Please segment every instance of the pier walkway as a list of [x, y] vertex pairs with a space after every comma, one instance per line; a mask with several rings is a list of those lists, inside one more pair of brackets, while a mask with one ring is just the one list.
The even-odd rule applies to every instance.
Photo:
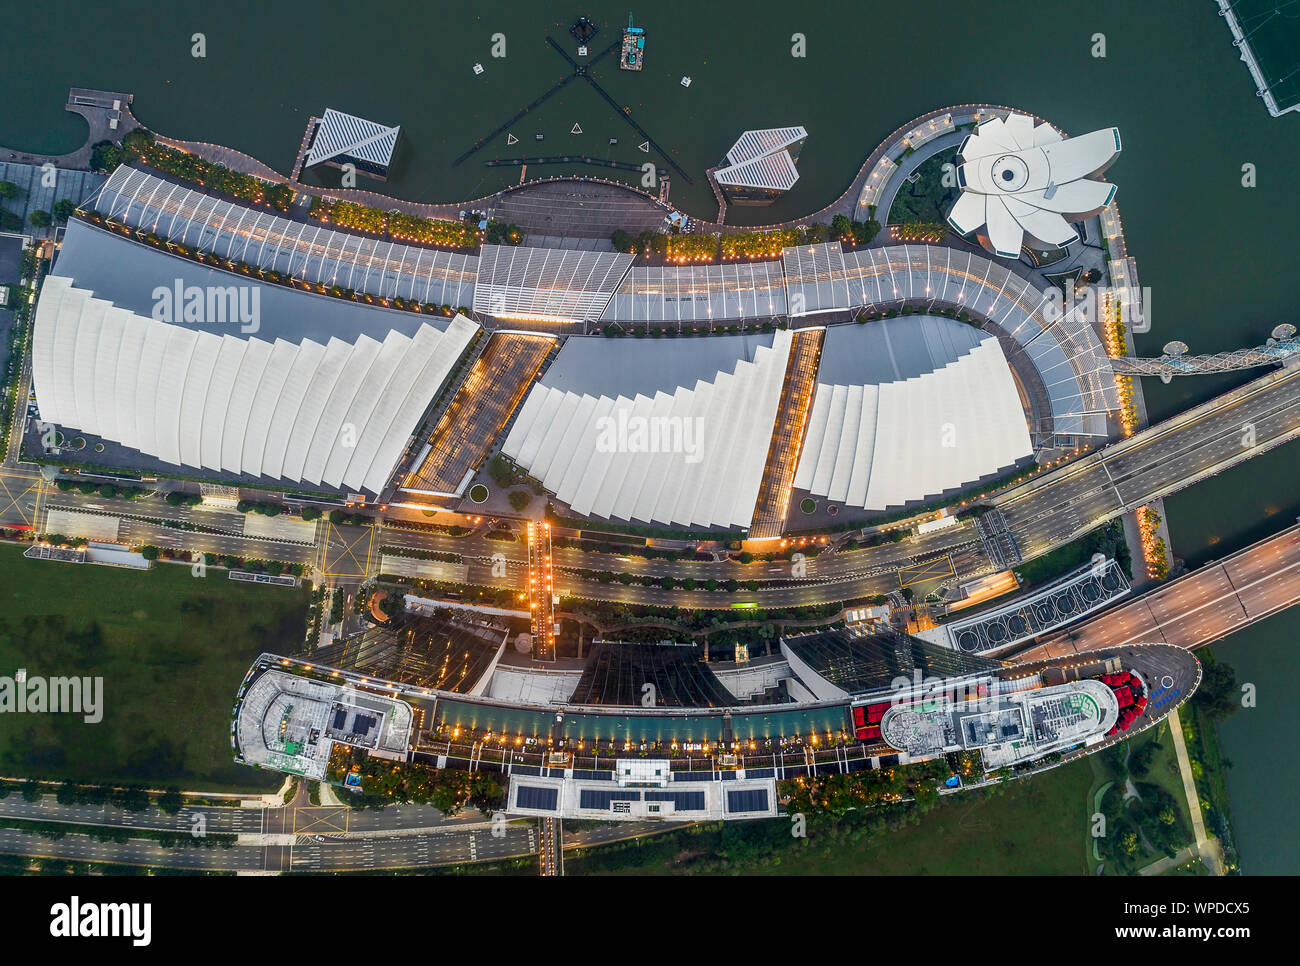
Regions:
[[94, 145], [105, 140], [119, 141], [124, 134], [140, 126], [129, 109], [133, 95], [119, 92], [101, 91], [74, 87], [70, 89], [65, 109], [82, 117], [88, 124], [88, 136], [80, 149], [64, 154], [45, 154], [13, 150], [0, 146], [0, 161], [41, 166], [47, 162], [64, 169], [88, 170]]

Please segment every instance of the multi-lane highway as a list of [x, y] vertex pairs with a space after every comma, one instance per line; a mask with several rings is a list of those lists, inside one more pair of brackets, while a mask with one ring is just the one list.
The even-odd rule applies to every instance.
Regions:
[[1250, 624], [1300, 602], [1300, 525], [1295, 526], [1177, 579], [1145, 595], [1126, 602], [1067, 630], [1045, 638], [1016, 657], [1034, 660], [1139, 642], [1166, 642], [1192, 648], [1208, 644]]
[[[0, 818], [52, 822], [86, 827], [86, 833], [71, 832], [59, 839], [48, 839], [26, 830], [0, 828], [0, 853], [93, 862], [204, 870], [250, 872], [378, 870], [479, 862], [537, 856], [547, 849], [549, 869], [562, 869], [560, 828], [543, 828], [530, 818], [505, 821], [486, 819], [474, 810], [450, 818], [428, 806], [400, 805], [377, 810], [297, 804], [282, 807], [186, 807], [173, 816], [152, 807], [133, 813], [113, 806], [61, 805], [49, 794], [32, 803], [12, 794], [0, 802]], [[612, 823], [565, 834], [562, 848], [569, 849], [643, 835], [663, 828], [653, 823]], [[153, 839], [138, 837], [121, 842], [100, 842], [90, 834], [96, 828], [185, 833], [181, 846], [166, 846]], [[238, 835], [235, 845], [205, 845], [191, 834], [200, 827], [205, 835]]]
[[1002, 510], [1025, 558], [1038, 555], [1122, 513], [1169, 494], [1300, 436], [1300, 366], [1290, 366], [1270, 373], [1122, 441], [1107, 446], [1052, 473], [1038, 477], [989, 501]]
[[[1268, 374], [1164, 422], [1008, 490], [988, 502], [1002, 511], [1024, 557], [1033, 557], [1077, 537], [1116, 516], [1300, 436], [1300, 366], [1290, 366]], [[559, 593], [598, 601], [700, 608], [729, 608], [737, 604], [779, 608], [857, 599], [898, 589], [900, 568], [948, 556], [957, 579], [984, 574], [992, 567], [972, 523], [882, 546], [839, 552], [833, 543], [808, 560], [741, 563], [737, 559], [672, 561], [558, 548], [553, 555]], [[0, 524], [42, 527], [42, 515], [51, 505], [121, 517], [121, 539], [167, 547], [312, 565], [329, 579], [358, 581], [377, 572], [380, 546], [457, 553], [467, 566], [470, 585], [517, 589], [524, 586], [528, 551], [521, 540], [488, 540], [485, 529], [457, 537], [394, 520], [373, 528], [319, 526], [315, 544], [241, 535], [239, 513], [169, 506], [157, 497], [133, 501], [54, 490], [38, 481], [33, 468], [10, 463], [5, 468], [14, 497], [0, 511]], [[685, 579], [740, 582], [742, 589], [732, 592], [682, 588]], [[599, 571], [633, 575], [633, 583], [599, 582], [592, 576]], [[668, 590], [657, 582], [667, 576], [676, 583]], [[743, 589], [750, 580], [761, 582], [758, 590]]]

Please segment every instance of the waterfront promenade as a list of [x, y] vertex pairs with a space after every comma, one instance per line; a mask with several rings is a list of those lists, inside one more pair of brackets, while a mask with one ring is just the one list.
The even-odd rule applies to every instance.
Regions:
[[0, 146], [0, 161], [39, 166], [48, 163], [63, 169], [88, 170], [94, 145], [105, 140], [119, 141], [124, 134], [141, 126], [132, 113], [130, 107], [133, 95], [125, 93], [72, 88], [64, 109], [82, 117], [88, 124], [87, 138], [79, 149], [63, 154], [45, 154], [13, 150]]

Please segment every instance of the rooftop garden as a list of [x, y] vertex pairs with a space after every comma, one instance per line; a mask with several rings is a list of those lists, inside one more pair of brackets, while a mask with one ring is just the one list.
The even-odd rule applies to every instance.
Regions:
[[[325, 223], [376, 234], [385, 234], [404, 242], [460, 249], [477, 248], [482, 239], [476, 226], [466, 222], [434, 219], [399, 211], [390, 212], [348, 201], [334, 201], [314, 196], [310, 205], [311, 216]], [[520, 241], [510, 241], [502, 234], [502, 243], [518, 244], [524, 236], [515, 226], [508, 226], [507, 231], [513, 229]]]
[[754, 260], [780, 257], [784, 249], [804, 244], [814, 244], [837, 240], [852, 246], [867, 245], [881, 229], [881, 225], [873, 219], [863, 222], [854, 221], [844, 215], [836, 215], [830, 226], [818, 223], [795, 227], [766, 230], [752, 230], [718, 234], [667, 234], [648, 231], [635, 235], [622, 230], [614, 231], [610, 239], [618, 251], [634, 254], [665, 254], [669, 263], [708, 263], [733, 260]]
[[712, 262], [716, 260], [719, 246], [718, 236], [711, 234], [668, 235], [667, 249], [666, 253], [670, 262], [685, 263]]
[[749, 231], [723, 235], [721, 239], [721, 256], [723, 260], [734, 259], [755, 259], [767, 257], [779, 257], [783, 249], [802, 243], [804, 232], [799, 229], [778, 229], [770, 231]]
[[893, 225], [912, 223], [943, 223], [960, 192], [955, 180], [956, 147], [935, 155], [919, 165], [910, 177], [901, 184], [888, 213], [886, 223]]

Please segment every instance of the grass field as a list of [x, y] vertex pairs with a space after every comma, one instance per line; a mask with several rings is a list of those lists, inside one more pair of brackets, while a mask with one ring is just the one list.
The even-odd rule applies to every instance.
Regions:
[[225, 570], [210, 570], [207, 578], [194, 578], [187, 566], [159, 564], [147, 573], [106, 567], [25, 560], [19, 547], [0, 545], [0, 674], [10, 676], [21, 666], [32, 676], [102, 676], [103, 680], [103, 720], [88, 725], [79, 714], [0, 714], [0, 775], [180, 785], [187, 789], [238, 790], [278, 786], [276, 777], [233, 764], [228, 728], [235, 693], [252, 659], [262, 651], [297, 650], [304, 634], [307, 590], [244, 585], [227, 579]]
[[884, 830], [871, 837], [857, 836], [847, 829], [837, 835], [813, 826], [805, 839], [792, 838], [786, 821], [730, 823], [592, 850], [589, 857], [566, 857], [566, 874], [667, 874], [731, 872], [790, 875], [1083, 875], [1091, 871], [1085, 851], [1092, 771], [1085, 760], [1003, 786], [991, 798], [977, 792], [951, 797], [913, 824]]

